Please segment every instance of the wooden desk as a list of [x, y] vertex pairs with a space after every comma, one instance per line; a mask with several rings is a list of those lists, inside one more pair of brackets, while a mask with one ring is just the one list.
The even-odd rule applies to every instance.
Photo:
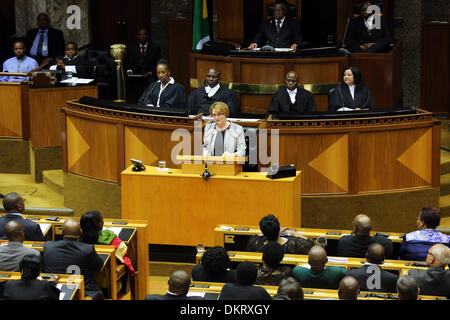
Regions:
[[[127, 253], [135, 270], [136, 282], [136, 299], [143, 300], [148, 293], [148, 282], [149, 270], [148, 261], [149, 261], [147, 241], [147, 221], [143, 220], [119, 219], [108, 219], [104, 218], [104, 228], [114, 228], [114, 231], [118, 236], [128, 247]], [[31, 219], [40, 225], [51, 226], [45, 236], [47, 241], [51, 240], [54, 241], [60, 239], [62, 234], [62, 225], [67, 218], [77, 220], [81, 217], [71, 217], [59, 216], [60, 220], [58, 221], [52, 221], [46, 220], [47, 216], [29, 215], [23, 215], [24, 218]]]
[[[65, 294], [62, 299], [60, 294], [60, 300], [80, 300], [84, 300], [85, 296], [84, 292], [84, 279], [82, 275], [77, 276], [73, 275], [63, 274], [57, 274], [60, 278], [58, 282], [61, 286], [60, 291]], [[0, 271], [0, 281], [17, 280], [21, 279], [21, 272], [10, 272]], [[55, 274], [41, 273], [37, 279], [41, 280], [45, 277], [50, 276]]]
[[273, 180], [266, 178], [264, 174], [259, 173], [241, 172], [234, 176], [213, 176], [207, 182], [198, 175], [188, 174], [182, 174], [180, 169], [171, 169], [167, 171], [158, 171], [156, 167], [147, 166], [145, 171], [139, 172], [132, 172], [131, 166], [122, 173], [122, 214], [124, 218], [144, 219], [149, 221], [148, 236], [149, 243], [155, 244], [178, 245], [187, 245], [194, 246], [199, 242], [211, 247], [214, 243], [214, 234], [211, 230], [219, 223], [259, 221], [261, 215], [275, 212], [280, 220], [285, 224], [299, 226], [301, 222], [300, 211], [300, 172], [294, 177]]

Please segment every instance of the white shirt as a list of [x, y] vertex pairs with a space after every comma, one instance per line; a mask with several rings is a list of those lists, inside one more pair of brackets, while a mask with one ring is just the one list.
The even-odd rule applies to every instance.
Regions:
[[348, 86], [353, 100], [354, 100], [354, 94], [356, 85], [350, 85], [352, 86]]
[[[280, 28], [281, 29], [285, 19], [285, 17], [283, 17], [283, 18], [279, 20], [280, 22], [280, 26], [279, 24]], [[275, 19], [275, 27], [277, 24], [278, 19]]]
[[160, 104], [160, 97], [163, 90], [170, 84], [174, 84], [175, 82], [174, 78], [170, 77], [170, 81], [166, 84], [167, 85], [163, 87], [163, 85], [159, 79], [158, 82], [160, 82], [160, 91], [159, 93], [157, 102], [156, 107], [160, 107], [159, 102]]
[[287, 90], [288, 93], [290, 97], [292, 103], [294, 104], [296, 101], [297, 88], [293, 90], [292, 91], [288, 89]]
[[211, 88], [211, 87], [207, 85], [206, 87], [205, 85], [205, 90], [208, 95], [208, 97], [212, 97], [219, 89], [220, 88], [220, 84], [218, 83], [215, 87]]
[[366, 19], [365, 20], [365, 25], [369, 33], [374, 29], [375, 25], [375, 14], [373, 14]]

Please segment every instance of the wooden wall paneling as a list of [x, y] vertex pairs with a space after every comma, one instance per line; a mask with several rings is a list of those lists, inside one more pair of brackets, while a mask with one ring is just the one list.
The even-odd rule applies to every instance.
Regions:
[[116, 143], [117, 143], [117, 166], [116, 170], [117, 178], [118, 183], [120, 184], [121, 180], [121, 173], [127, 165], [131, 164], [131, 162], [124, 157], [125, 153], [125, 127], [122, 123], [117, 123], [116, 125], [117, 137], [118, 139]]
[[23, 137], [22, 111], [22, 94], [21, 85], [18, 83], [12, 83], [0, 82], [0, 137]]
[[223, 41], [226, 41], [238, 43], [242, 43], [244, 38], [244, 21], [245, 19], [243, 15], [244, 12], [243, 7], [243, 0], [217, 0], [217, 11], [218, 15], [217, 22], [217, 38]]
[[61, 138], [62, 146], [62, 160], [63, 160], [62, 164], [62, 168], [64, 172], [68, 172], [68, 147], [67, 142], [68, 144], [67, 137], [67, 125], [65, 109], [62, 109], [60, 115], [61, 126], [62, 130], [61, 134], [62, 140]]
[[245, 113], [258, 114], [264, 114], [266, 113], [272, 97], [271, 95], [258, 95], [240, 94], [240, 96], [241, 112]]
[[284, 83], [285, 77], [285, 67], [283, 63], [280, 63], [271, 59], [269, 60], [260, 59], [250, 62], [241, 61], [241, 83], [273, 84], [277, 84]]
[[441, 169], [440, 165], [441, 145], [441, 134], [440, 121], [436, 120], [434, 126], [433, 125], [432, 140], [432, 186], [435, 187], [439, 188], [440, 186], [440, 179]]
[[221, 81], [228, 82], [234, 82], [234, 78], [235, 70], [233, 66], [233, 62], [229, 61], [205, 60], [196, 60], [196, 74], [198, 79], [206, 80], [206, 75], [209, 69], [214, 68], [221, 72]]

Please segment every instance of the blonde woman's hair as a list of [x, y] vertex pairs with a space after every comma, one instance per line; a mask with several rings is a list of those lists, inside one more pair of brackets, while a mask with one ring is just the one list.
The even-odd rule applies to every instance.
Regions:
[[220, 102], [216, 102], [211, 105], [209, 111], [210, 115], [211, 115], [213, 110], [215, 110], [219, 113], [223, 113], [224, 114], [228, 117], [230, 113], [228, 105], [226, 103], [222, 102], [218, 101]]

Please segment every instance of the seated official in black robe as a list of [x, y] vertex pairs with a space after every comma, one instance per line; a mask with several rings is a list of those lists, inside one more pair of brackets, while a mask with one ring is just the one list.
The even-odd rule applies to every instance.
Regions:
[[289, 71], [286, 76], [286, 88], [283, 87], [278, 90], [272, 98], [268, 108], [268, 115], [273, 115], [274, 119], [280, 114], [290, 114], [294, 115], [304, 113], [316, 112], [316, 105], [312, 94], [308, 91], [298, 86], [298, 74], [294, 71]]
[[385, 19], [377, 13], [371, 14], [371, 12], [366, 12], [371, 2], [365, 2], [362, 8], [362, 11], [359, 17], [351, 19], [349, 22], [346, 36], [344, 41], [349, 51], [352, 52], [379, 53], [388, 51], [391, 38]]
[[76, 43], [72, 42], [68, 42], [66, 46], [65, 55], [64, 57], [59, 57], [54, 61], [49, 69], [52, 70], [61, 70], [63, 73], [63, 75], [67, 75], [68, 72], [71, 72], [73, 76], [80, 78], [91, 78], [93, 75], [93, 66], [89, 64], [86, 58], [78, 55], [78, 47]]
[[344, 77], [343, 75], [344, 82], [337, 87], [331, 90], [328, 96], [328, 112], [359, 110], [373, 110], [374, 108], [372, 95], [370, 89], [362, 82], [360, 71], [354, 66], [344, 68]]
[[148, 106], [181, 109], [185, 109], [186, 105], [186, 101], [185, 90], [183, 86], [175, 82], [175, 81], [170, 75], [170, 70], [168, 61], [164, 59], [160, 59], [157, 64], [157, 76], [159, 80], [150, 84], [145, 90], [138, 101], [138, 104]]

